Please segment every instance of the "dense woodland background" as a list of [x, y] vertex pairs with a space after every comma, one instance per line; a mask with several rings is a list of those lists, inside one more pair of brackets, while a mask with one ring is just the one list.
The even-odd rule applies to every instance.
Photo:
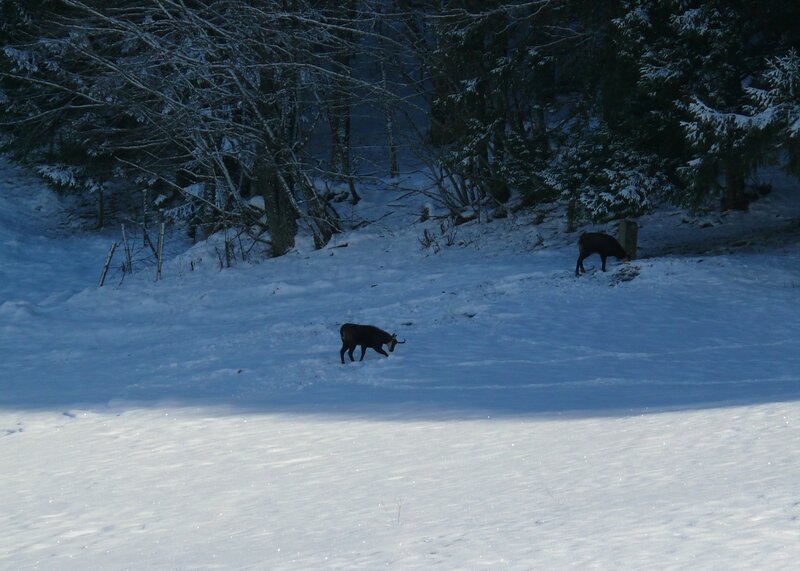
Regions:
[[91, 199], [100, 226], [111, 213], [145, 221], [149, 211], [186, 225], [197, 239], [224, 227], [244, 228], [251, 239], [267, 241], [276, 256], [291, 248], [299, 228], [309, 231], [319, 248], [344, 226], [338, 210], [344, 201], [358, 202], [360, 186], [399, 177], [402, 169], [420, 169], [430, 176], [429, 199], [455, 222], [503, 215], [508, 209], [545, 204], [565, 204], [566, 226], [639, 214], [665, 201], [688, 206], [743, 209], [768, 187], [753, 176], [764, 166], [800, 173], [800, 3], [787, 1], [577, 0], [514, 2], [467, 0], [381, 0], [150, 1], [0, 0], [0, 149], [62, 189]]

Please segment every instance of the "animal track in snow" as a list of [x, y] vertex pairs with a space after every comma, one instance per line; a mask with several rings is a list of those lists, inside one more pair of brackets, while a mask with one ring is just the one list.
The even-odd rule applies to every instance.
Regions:
[[0, 434], [0, 439], [15, 434], [23, 432], [24, 428], [22, 427], [22, 423], [18, 423], [15, 428], [7, 428], [2, 430]]

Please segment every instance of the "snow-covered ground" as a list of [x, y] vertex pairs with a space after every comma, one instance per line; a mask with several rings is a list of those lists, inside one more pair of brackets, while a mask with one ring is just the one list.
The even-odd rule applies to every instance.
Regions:
[[[533, 226], [530, 215], [459, 227], [449, 247], [434, 222], [412, 224], [417, 210], [391, 191], [369, 192], [354, 214], [377, 218], [389, 202], [393, 214], [314, 251], [303, 244], [286, 257], [220, 270], [213, 248], [202, 244], [171, 260], [156, 284], [150, 268], [95, 288], [108, 247], [119, 233], [67, 232], [59, 202], [31, 176], [0, 162], [0, 569], [531, 569], [592, 568], [791, 569], [800, 557], [800, 194], [785, 181], [747, 214], [696, 216], [667, 210], [640, 220], [640, 259], [599, 273], [597, 256], [586, 261], [590, 274], [575, 279], [576, 236], [560, 232], [556, 221]], [[388, 359], [369, 350], [364, 361], [340, 365], [338, 327], [345, 321], [373, 323], [407, 339]], [[425, 227], [441, 242], [438, 254], [419, 244]]]

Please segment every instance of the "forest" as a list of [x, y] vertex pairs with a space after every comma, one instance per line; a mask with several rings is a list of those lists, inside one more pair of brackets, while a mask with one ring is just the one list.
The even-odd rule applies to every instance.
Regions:
[[[247, 569], [261, 570], [794, 569], [800, 553], [800, 343], [800, 2], [793, 0], [77, 0], [0, 0], [0, 570]], [[376, 331], [386, 332], [384, 354], [371, 348], [350, 360], [351, 331]], [[627, 228], [637, 249], [585, 255], [581, 243], [606, 243]]]
[[185, 226], [196, 240], [225, 227], [244, 228], [250, 238], [267, 242], [273, 256], [288, 252], [301, 228], [321, 248], [342, 228], [341, 204], [359, 202], [361, 185], [397, 178], [404, 169], [423, 169], [431, 183], [423, 191], [454, 223], [505, 216], [509, 210], [544, 204], [562, 205], [566, 227], [642, 214], [664, 202], [697, 208], [746, 210], [751, 201], [770, 190], [753, 176], [764, 167], [800, 173], [800, 3], [783, 1], [601, 0], [480, 1], [476, 0], [260, 0], [158, 0], [152, 1], [0, 0], [0, 151], [65, 193], [77, 195], [94, 205], [97, 226], [120, 213], [145, 221], [148, 211]]

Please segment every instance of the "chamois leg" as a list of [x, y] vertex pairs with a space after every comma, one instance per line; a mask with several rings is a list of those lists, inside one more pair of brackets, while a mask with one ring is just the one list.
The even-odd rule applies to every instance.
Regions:
[[605, 255], [601, 255], [602, 265], [602, 267], [601, 268], [604, 273], [606, 270], [606, 264], [607, 256]]
[[340, 351], [341, 364], [345, 364], [344, 355], [347, 349], [347, 345], [345, 344], [344, 343]]
[[389, 356], [382, 347], [378, 347], [374, 349], [379, 353], [387, 357]]
[[363, 361], [366, 351], [367, 347], [364, 345], [362, 345], [361, 348], [361, 355], [359, 361]]
[[353, 354], [355, 349], [355, 345], [354, 345], [349, 348], [348, 353], [351, 362], [353, 362], [355, 360]]
[[583, 265], [583, 261], [587, 256], [583, 253], [581, 253], [578, 258], [577, 260], [576, 267], [576, 276], [578, 276], [586, 271]]

